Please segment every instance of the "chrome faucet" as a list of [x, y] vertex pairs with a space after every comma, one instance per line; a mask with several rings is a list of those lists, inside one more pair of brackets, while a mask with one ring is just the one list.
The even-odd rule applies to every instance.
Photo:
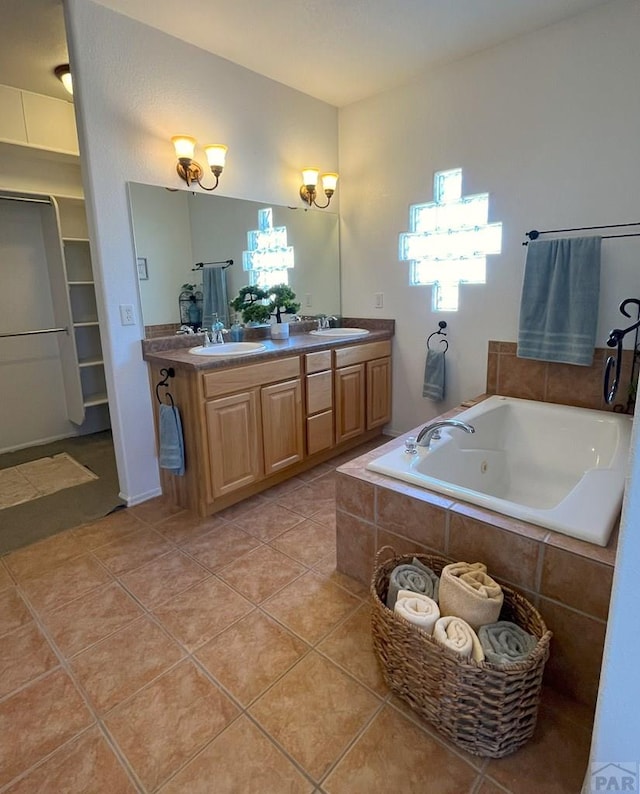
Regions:
[[475, 433], [474, 427], [460, 420], [451, 419], [434, 422], [423, 427], [418, 434], [416, 439], [416, 443], [429, 449], [432, 440], [436, 440], [440, 438], [440, 428], [449, 427], [460, 429], [467, 433]]
[[184, 323], [176, 333], [178, 335], [183, 334], [194, 335], [195, 332], [191, 326], [185, 324]]
[[197, 333], [203, 334], [203, 347], [210, 347], [213, 343], [209, 331], [205, 328], [198, 328]]
[[318, 330], [328, 329], [331, 327], [330, 322], [332, 321], [337, 322], [337, 316], [324, 316], [324, 315], [317, 318], [318, 326]]

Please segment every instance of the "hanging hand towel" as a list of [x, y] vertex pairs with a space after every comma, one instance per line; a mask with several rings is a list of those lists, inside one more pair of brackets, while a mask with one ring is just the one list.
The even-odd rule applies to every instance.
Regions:
[[173, 405], [161, 404], [159, 410], [159, 467], [169, 470], [176, 475], [184, 475], [185, 469], [184, 443], [180, 415], [178, 409]]
[[432, 636], [439, 644], [465, 658], [471, 658], [477, 662], [483, 661], [485, 656], [477, 635], [470, 625], [462, 619], [454, 616], [446, 616], [439, 619], [435, 625]]
[[439, 577], [429, 568], [421, 563], [417, 558], [413, 558], [412, 563], [399, 565], [391, 572], [387, 595], [386, 604], [389, 609], [393, 609], [400, 590], [406, 590], [423, 594], [437, 602], [438, 596]]
[[439, 594], [440, 611], [443, 616], [453, 615], [461, 618], [470, 624], [473, 629], [477, 630], [479, 626], [497, 621], [502, 607], [504, 596], [501, 588], [486, 572], [486, 566], [481, 563], [468, 564], [464, 561], [447, 565], [443, 568], [440, 581]]
[[429, 349], [427, 353], [424, 376], [422, 396], [433, 401], [443, 401], [445, 394], [445, 353], [442, 351]]
[[431, 635], [436, 622], [440, 617], [440, 612], [437, 603], [431, 598], [422, 594], [400, 589], [394, 608], [394, 612], [400, 615], [409, 622], [417, 626], [430, 635]]
[[517, 625], [509, 621], [500, 621], [495, 623], [481, 626], [478, 631], [478, 636], [488, 662], [500, 666], [511, 663], [525, 661], [537, 645], [537, 639]]
[[552, 240], [535, 240], [528, 243], [520, 310], [518, 345], [517, 357], [589, 366], [592, 362], [595, 344], [599, 302], [601, 237], [581, 237]]

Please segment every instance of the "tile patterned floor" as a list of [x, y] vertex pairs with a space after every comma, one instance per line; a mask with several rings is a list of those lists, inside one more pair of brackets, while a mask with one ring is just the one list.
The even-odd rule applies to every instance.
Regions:
[[391, 791], [442, 794], [575, 794], [580, 788], [589, 750], [590, 718], [580, 706], [546, 689], [536, 736], [513, 756], [498, 761], [475, 758], [447, 743], [388, 691], [371, 648], [366, 588], [335, 571], [334, 464], [325, 464], [206, 520], [172, 507], [160, 498], [0, 557], [0, 793], [68, 793], [257, 794], [372, 794]]

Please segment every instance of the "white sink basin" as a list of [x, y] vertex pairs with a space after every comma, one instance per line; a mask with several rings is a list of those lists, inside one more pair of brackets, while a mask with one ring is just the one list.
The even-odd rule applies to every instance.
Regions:
[[369, 334], [368, 330], [361, 328], [345, 327], [347, 328], [329, 328], [309, 331], [310, 334], [320, 336], [334, 338], [344, 338], [364, 336]]
[[200, 346], [189, 349], [188, 353], [201, 356], [207, 356], [224, 357], [245, 355], [262, 352], [266, 350], [266, 345], [256, 342], [229, 342], [231, 343], [216, 344], [209, 346]]

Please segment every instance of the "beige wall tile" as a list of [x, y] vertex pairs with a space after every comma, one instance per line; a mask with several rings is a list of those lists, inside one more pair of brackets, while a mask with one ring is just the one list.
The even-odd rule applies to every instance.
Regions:
[[336, 518], [336, 542], [338, 571], [366, 585], [370, 582], [373, 569], [375, 550], [375, 526], [337, 509]]
[[425, 501], [418, 500], [383, 488], [378, 488], [377, 499], [377, 522], [379, 526], [401, 535], [438, 552], [445, 552], [445, 531], [447, 516], [446, 511]]
[[555, 600], [606, 621], [608, 613], [613, 575], [613, 569], [608, 566], [545, 544], [542, 572], [541, 595]]
[[338, 509], [369, 521], [373, 521], [375, 508], [375, 489], [373, 485], [338, 472], [336, 480], [336, 505]]

